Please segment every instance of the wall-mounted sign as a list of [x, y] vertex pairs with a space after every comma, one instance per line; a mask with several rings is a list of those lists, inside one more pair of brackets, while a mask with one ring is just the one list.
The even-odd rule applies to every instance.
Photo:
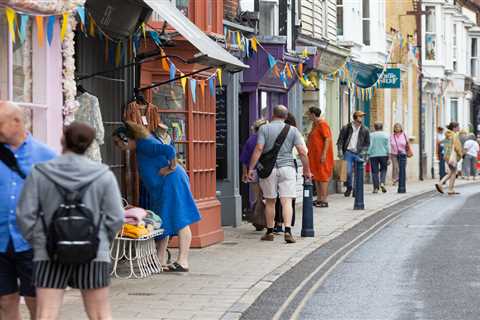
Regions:
[[379, 88], [388, 89], [399, 89], [401, 86], [401, 72], [399, 68], [387, 68], [384, 73], [382, 77], [379, 81]]

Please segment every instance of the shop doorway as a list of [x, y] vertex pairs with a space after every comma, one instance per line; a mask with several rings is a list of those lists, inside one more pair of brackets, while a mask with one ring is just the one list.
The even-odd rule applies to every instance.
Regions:
[[[239, 129], [239, 151], [240, 153], [251, 132], [250, 127], [250, 118], [249, 97], [249, 93], [241, 93], [239, 96], [239, 118], [240, 122]], [[242, 201], [242, 219], [245, 219], [246, 213], [250, 207], [250, 193], [248, 185], [240, 181], [240, 193]], [[239, 169], [239, 177], [242, 177], [242, 167], [240, 164]]]

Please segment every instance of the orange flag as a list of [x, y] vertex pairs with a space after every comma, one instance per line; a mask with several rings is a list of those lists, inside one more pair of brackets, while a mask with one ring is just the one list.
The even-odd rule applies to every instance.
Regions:
[[293, 76], [289, 65], [289, 64], [287, 63], [285, 67], [287, 76], [290, 80]]
[[39, 48], [43, 46], [44, 34], [44, 21], [42, 16], [36, 16], [35, 19], [36, 19], [37, 27], [37, 36], [39, 44]]
[[205, 80], [201, 80], [200, 82], [199, 80], [200, 90], [201, 88], [202, 97], [206, 96], [205, 95]]
[[[170, 70], [169, 64], [168, 62], [168, 58], [162, 58], [161, 61], [163, 70], [167, 72], [171, 71]], [[163, 49], [159, 50], [161, 51], [161, 55], [162, 57], [166, 56], [166, 54], [164, 50]]]
[[304, 76], [303, 75], [303, 65], [301, 62], [298, 66], [298, 72], [300, 77]]

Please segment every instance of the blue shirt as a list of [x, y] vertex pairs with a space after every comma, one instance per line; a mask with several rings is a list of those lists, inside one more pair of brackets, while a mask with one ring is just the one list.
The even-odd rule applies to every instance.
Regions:
[[[20, 252], [30, 250], [30, 246], [18, 230], [16, 222], [16, 214], [17, 200], [20, 196], [23, 187], [24, 181], [18, 174], [12, 171], [0, 160], [0, 252], [6, 252], [10, 238], [12, 241], [15, 252]], [[28, 175], [35, 164], [47, 161], [52, 159], [56, 156], [54, 151], [53, 151], [43, 144], [37, 141], [29, 135], [20, 147], [15, 150], [7, 145], [7, 147], [13, 152], [22, 171]]]

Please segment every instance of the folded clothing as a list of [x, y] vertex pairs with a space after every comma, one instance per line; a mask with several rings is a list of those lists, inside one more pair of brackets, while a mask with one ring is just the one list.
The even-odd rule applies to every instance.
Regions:
[[125, 211], [125, 223], [132, 225], [140, 225], [143, 223], [143, 219], [148, 216], [147, 215], [147, 211], [141, 208], [135, 207], [127, 207]]
[[147, 236], [151, 233], [150, 232], [144, 225], [140, 226], [128, 224], [124, 224], [120, 234], [121, 236], [130, 238], [135, 239]]
[[154, 230], [160, 229], [162, 224], [162, 219], [152, 211], [147, 211], [147, 217], [143, 219], [143, 220], [147, 226], [150, 225], [152, 225]]

